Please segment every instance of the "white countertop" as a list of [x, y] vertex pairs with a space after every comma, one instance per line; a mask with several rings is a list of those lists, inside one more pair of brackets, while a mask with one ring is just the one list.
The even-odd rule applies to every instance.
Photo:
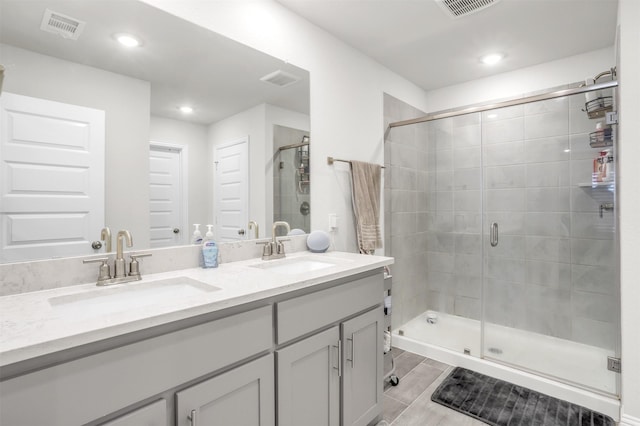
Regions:
[[[379, 268], [393, 263], [393, 258], [340, 252], [318, 253], [299, 252], [290, 254], [284, 259], [265, 261], [258, 259], [225, 263], [214, 269], [193, 268], [143, 276], [143, 280], [98, 288], [95, 284], [79, 285], [0, 297], [0, 367], [18, 362], [156, 326], [287, 293]], [[151, 281], [184, 277], [217, 287], [216, 291], [185, 293], [158, 303], [150, 303], [144, 292], [136, 293], [137, 289], [148, 288]], [[333, 265], [315, 271], [292, 274], [285, 274], [256, 267], [261, 264], [275, 265], [303, 257]], [[92, 298], [98, 292], [128, 293], [122, 307], [112, 305], [107, 308], [109, 314], [102, 314], [91, 305], [99, 298]], [[66, 300], [62, 310], [56, 301]]]

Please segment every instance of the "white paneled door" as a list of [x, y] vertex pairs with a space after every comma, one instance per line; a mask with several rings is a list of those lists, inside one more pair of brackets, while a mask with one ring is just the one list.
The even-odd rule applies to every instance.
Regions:
[[0, 261], [4, 262], [88, 254], [97, 252], [91, 246], [92, 241], [99, 240], [101, 229], [104, 225], [104, 187], [105, 112], [99, 110], [68, 104], [13, 94], [4, 92], [0, 98]]
[[248, 220], [249, 175], [248, 170], [248, 136], [216, 148], [214, 197], [215, 197], [216, 237], [219, 241], [231, 241], [245, 239]]
[[186, 173], [184, 173], [186, 161], [186, 148], [176, 145], [171, 145], [151, 142], [150, 152], [150, 248], [168, 247], [187, 243], [185, 231], [187, 230], [185, 222], [187, 214], [186, 189]]

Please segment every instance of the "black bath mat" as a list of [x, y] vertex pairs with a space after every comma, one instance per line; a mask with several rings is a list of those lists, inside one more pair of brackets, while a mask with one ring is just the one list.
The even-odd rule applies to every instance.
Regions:
[[494, 426], [614, 426], [615, 422], [609, 417], [580, 406], [545, 395], [535, 391], [500, 380], [457, 366], [440, 385], [432, 395], [433, 401]]

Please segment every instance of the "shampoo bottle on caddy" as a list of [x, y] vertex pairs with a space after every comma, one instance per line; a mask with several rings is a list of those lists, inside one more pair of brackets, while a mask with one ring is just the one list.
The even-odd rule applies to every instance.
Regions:
[[213, 234], [211, 230], [212, 225], [207, 225], [208, 230], [205, 236], [204, 242], [202, 244], [202, 264], [203, 268], [214, 268], [218, 267], [218, 248], [213, 238]]

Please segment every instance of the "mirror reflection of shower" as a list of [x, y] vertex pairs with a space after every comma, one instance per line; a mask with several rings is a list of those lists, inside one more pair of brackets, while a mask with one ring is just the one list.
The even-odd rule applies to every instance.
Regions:
[[275, 125], [274, 131], [274, 221], [281, 220], [288, 222], [293, 233], [310, 233], [310, 193], [311, 177], [309, 164], [310, 154], [310, 135], [308, 131]]

